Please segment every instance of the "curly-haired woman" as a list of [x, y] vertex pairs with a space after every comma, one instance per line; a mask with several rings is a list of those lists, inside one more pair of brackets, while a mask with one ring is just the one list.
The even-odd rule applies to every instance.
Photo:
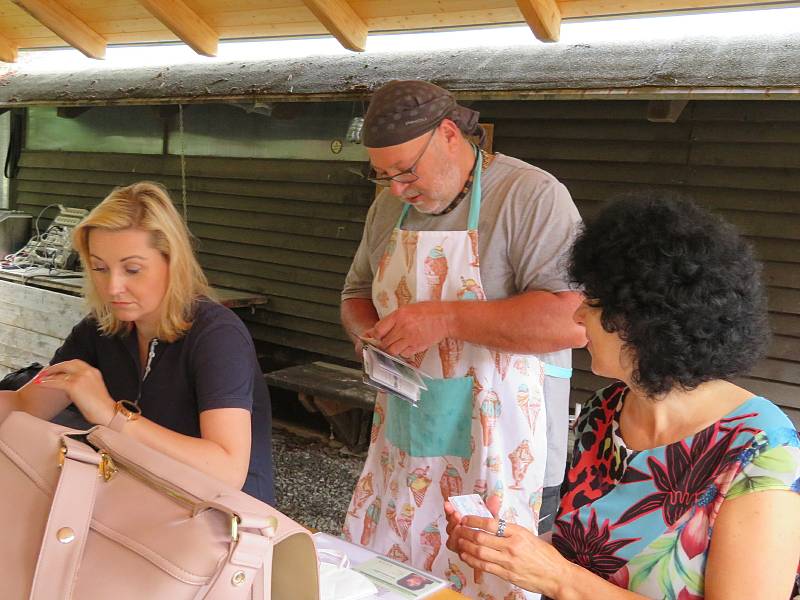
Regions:
[[586, 329], [593, 373], [619, 380], [592, 397], [576, 426], [576, 444], [551, 541], [537, 538], [527, 530], [505, 522], [458, 515], [449, 505], [448, 545], [470, 565], [556, 599], [670, 598], [679, 600], [752, 598], [786, 600], [795, 584], [800, 552], [800, 437], [787, 417], [771, 402], [729, 382], [755, 364], [769, 339], [759, 267], [746, 243], [731, 226], [685, 200], [655, 195], [624, 199], [608, 207], [586, 227], [571, 251], [570, 276], [584, 289], [585, 301], [574, 317]]

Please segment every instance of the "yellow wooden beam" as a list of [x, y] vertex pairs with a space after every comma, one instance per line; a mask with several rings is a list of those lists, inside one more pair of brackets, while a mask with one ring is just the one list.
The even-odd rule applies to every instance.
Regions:
[[34, 18], [69, 44], [91, 58], [101, 59], [105, 57], [106, 40], [93, 30], [85, 23], [55, 0], [11, 0]]
[[346, 0], [304, 0], [305, 5], [326, 28], [345, 48], [356, 51], [365, 51], [368, 28], [365, 23], [355, 12]]
[[17, 51], [18, 49], [16, 44], [4, 36], [0, 35], [0, 61], [9, 63], [16, 62], [17, 58]]
[[560, 36], [561, 12], [556, 0], [515, 0], [527, 23], [537, 38], [542, 41], [549, 42], [557, 42]]
[[138, 0], [146, 9], [185, 43], [199, 54], [207, 56], [216, 56], [219, 36], [199, 15], [181, 0]]

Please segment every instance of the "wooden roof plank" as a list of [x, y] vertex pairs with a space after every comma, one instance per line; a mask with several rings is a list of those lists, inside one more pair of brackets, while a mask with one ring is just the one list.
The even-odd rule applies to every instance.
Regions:
[[146, 9], [170, 30], [197, 53], [206, 56], [216, 56], [219, 37], [217, 32], [208, 25], [205, 20], [181, 0], [138, 0]]
[[366, 40], [368, 31], [367, 26], [346, 0], [303, 0], [305, 4], [314, 15], [342, 45], [347, 49], [360, 52], [366, 50]]
[[56, 0], [11, 0], [17, 5], [26, 11], [34, 18], [69, 44], [90, 58], [100, 59], [105, 58], [106, 40], [91, 28], [83, 21], [70, 12]]
[[17, 45], [3, 35], [0, 35], [0, 61], [10, 63], [17, 62], [18, 50]]
[[537, 39], [546, 42], [555, 42], [559, 40], [560, 34], [560, 27], [562, 18], [560, 8], [555, 0], [517, 0], [517, 4], [527, 23], [533, 32]]

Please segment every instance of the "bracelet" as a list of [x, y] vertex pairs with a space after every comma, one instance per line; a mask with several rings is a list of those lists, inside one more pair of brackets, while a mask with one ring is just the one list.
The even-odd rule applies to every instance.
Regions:
[[109, 428], [120, 433], [127, 422], [137, 420], [141, 415], [141, 410], [137, 403], [127, 400], [120, 400], [115, 403], [114, 414], [108, 425]]

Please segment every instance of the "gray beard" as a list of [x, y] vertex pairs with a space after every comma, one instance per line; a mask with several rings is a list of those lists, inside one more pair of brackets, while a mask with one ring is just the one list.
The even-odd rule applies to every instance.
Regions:
[[424, 208], [418, 205], [412, 205], [412, 207], [418, 212], [422, 214], [429, 215], [436, 215], [449, 206], [449, 204], [438, 203], [435, 207], [426, 207]]

